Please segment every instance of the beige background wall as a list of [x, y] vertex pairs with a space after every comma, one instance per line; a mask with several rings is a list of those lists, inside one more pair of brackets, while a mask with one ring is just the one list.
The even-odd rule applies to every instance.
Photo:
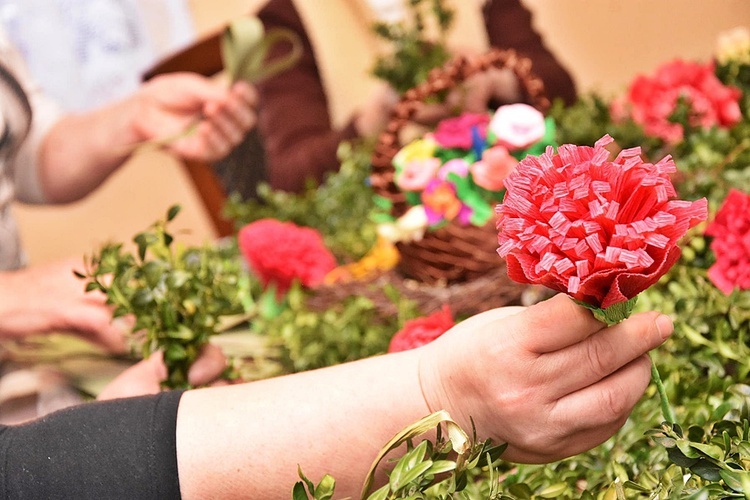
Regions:
[[[711, 56], [717, 33], [738, 26], [750, 26], [750, 0], [523, 0], [534, 13], [536, 26], [545, 36], [549, 45], [572, 72], [582, 90], [595, 89], [611, 94], [619, 92], [636, 73], [650, 71], [663, 61], [676, 57], [706, 60]], [[15, 207], [27, 248], [34, 263], [90, 252], [105, 240], [125, 241], [162, 215], [170, 204], [181, 203], [185, 209], [175, 222], [186, 232], [180, 238], [188, 244], [197, 244], [213, 237], [213, 231], [189, 181], [182, 171], [178, 162], [165, 154], [152, 152], [138, 156], [115, 175], [98, 191], [84, 201], [66, 207]], [[254, 8], [264, 0], [188, 0], [195, 16], [197, 29], [201, 34], [219, 28], [225, 20]], [[327, 0], [304, 0], [319, 2], [324, 7]]]

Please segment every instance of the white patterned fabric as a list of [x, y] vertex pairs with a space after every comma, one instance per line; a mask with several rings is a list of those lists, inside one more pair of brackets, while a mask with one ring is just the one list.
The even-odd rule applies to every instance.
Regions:
[[10, 43], [4, 33], [0, 33], [0, 270], [14, 269], [24, 266], [25, 260], [16, 225], [11, 213], [11, 204], [15, 199], [28, 203], [41, 203], [45, 201], [37, 173], [37, 155], [41, 141], [49, 128], [59, 118], [59, 110], [56, 105], [42, 95], [40, 87], [31, 81], [20, 56]]
[[190, 43], [196, 37], [192, 17], [187, 0], [0, 0], [0, 22], [9, 38], [24, 58], [31, 74], [42, 86], [48, 96], [57, 102], [67, 111], [83, 111], [97, 108], [130, 94], [139, 86], [142, 73], [164, 55]]

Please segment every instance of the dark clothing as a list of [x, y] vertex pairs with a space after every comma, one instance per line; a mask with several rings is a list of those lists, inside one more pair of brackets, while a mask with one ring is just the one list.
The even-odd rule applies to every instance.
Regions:
[[0, 426], [0, 498], [11, 500], [22, 499], [98, 499], [145, 499], [164, 500], [180, 498], [176, 451], [176, 425], [177, 409], [183, 391], [172, 391], [150, 396], [84, 404], [56, 412], [37, 420], [18, 426]]
[[[326, 172], [337, 170], [339, 165], [336, 154], [339, 143], [356, 137], [357, 133], [351, 120], [342, 130], [333, 130], [328, 110], [327, 99], [313, 50], [302, 21], [291, 0], [270, 0], [260, 12], [259, 16], [267, 30], [277, 27], [289, 29], [299, 34], [304, 45], [304, 53], [299, 63], [289, 70], [257, 84], [260, 96], [259, 117], [259, 129], [266, 151], [267, 179], [273, 188], [299, 192], [309, 176], [321, 182]], [[519, 0], [491, 0], [482, 8], [490, 43], [493, 47], [514, 49], [532, 60], [534, 72], [544, 80], [548, 98], [562, 97], [569, 104], [576, 99], [575, 87], [571, 77], [544, 45], [542, 39], [533, 29], [530, 12], [524, 8]]]

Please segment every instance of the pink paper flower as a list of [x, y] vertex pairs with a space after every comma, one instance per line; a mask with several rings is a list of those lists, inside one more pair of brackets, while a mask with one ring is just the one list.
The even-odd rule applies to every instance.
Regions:
[[472, 178], [477, 185], [489, 191], [500, 191], [504, 186], [504, 180], [519, 162], [510, 154], [506, 147], [502, 146], [495, 146], [485, 150], [482, 155], [482, 159], [471, 165], [470, 170]]
[[465, 177], [469, 174], [470, 166], [466, 160], [462, 158], [458, 158], [447, 161], [439, 170], [438, 178], [442, 180], [448, 180], [448, 174], [453, 173], [460, 177]]
[[568, 294], [578, 300], [603, 309], [634, 297], [657, 281], [679, 258], [680, 252], [677, 242], [687, 231], [707, 216], [706, 198], [694, 202], [671, 199], [676, 194], [669, 175], [677, 170], [669, 156], [654, 164], [644, 162], [640, 157], [640, 148], [625, 149], [611, 162], [606, 147], [613, 139], [606, 135], [592, 147], [563, 145], [556, 155], [551, 147], [543, 155], [526, 157], [507, 178], [504, 202], [498, 206], [499, 254], [507, 259], [508, 274], [513, 280], [523, 283], [537, 283]]
[[419, 191], [425, 188], [430, 181], [435, 178], [437, 172], [441, 165], [440, 158], [431, 157], [429, 158], [414, 159], [406, 163], [401, 171], [396, 173], [395, 181], [399, 188], [406, 191]]
[[397, 332], [391, 340], [388, 351], [390, 353], [413, 349], [432, 342], [455, 325], [449, 305], [445, 304], [442, 309], [428, 316], [406, 321], [402, 329]]
[[713, 237], [710, 247], [715, 254], [716, 262], [708, 271], [708, 276], [714, 285], [727, 295], [731, 294], [734, 289], [745, 290], [750, 289], [750, 196], [733, 188], [729, 193], [714, 219], [707, 227], [705, 234]]
[[678, 60], [660, 66], [652, 77], [640, 75], [630, 85], [625, 104], [634, 121], [642, 126], [647, 134], [658, 137], [670, 143], [679, 142], [683, 137], [682, 124], [669, 122], [669, 116], [673, 113], [680, 98], [687, 100], [690, 104], [692, 112], [691, 125], [696, 127], [709, 128], [713, 126], [730, 127], [738, 123], [741, 118], [739, 103], [741, 92], [737, 88], [723, 85], [714, 72], [713, 63], [705, 64]]
[[469, 150], [472, 146], [473, 142], [472, 129], [476, 127], [482, 140], [486, 139], [487, 128], [490, 118], [488, 114], [470, 113], [464, 113], [457, 117], [449, 118], [440, 121], [433, 135], [435, 141], [444, 148], [459, 148]]
[[489, 125], [489, 130], [495, 135], [498, 143], [513, 151], [527, 148], [544, 137], [546, 128], [544, 115], [532, 106], [521, 103], [502, 106], [496, 110]]
[[238, 246], [249, 265], [266, 287], [272, 284], [275, 285], [279, 296], [286, 293], [294, 280], [299, 280], [304, 286], [314, 287], [320, 284], [327, 273], [336, 267], [335, 258], [325, 245], [319, 233], [313, 229], [279, 221], [275, 219], [261, 219], [245, 226], [238, 232]]

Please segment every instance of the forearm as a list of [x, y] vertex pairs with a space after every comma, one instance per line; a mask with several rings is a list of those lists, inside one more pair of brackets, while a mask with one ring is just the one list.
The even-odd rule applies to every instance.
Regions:
[[297, 465], [310, 478], [317, 482], [327, 473], [336, 478], [336, 497], [357, 496], [371, 462], [385, 443], [404, 427], [429, 413], [422, 396], [417, 373], [418, 350], [377, 357], [320, 370], [241, 385], [192, 391], [185, 394], [179, 408], [177, 427], [177, 452], [183, 498], [282, 498], [290, 495], [297, 477]]
[[40, 179], [47, 199], [53, 203], [63, 203], [75, 201], [87, 195], [97, 187], [118, 167], [128, 158], [139, 140], [132, 123], [138, 108], [136, 99], [129, 99], [91, 112], [66, 116], [53, 126], [42, 144], [39, 154]]

